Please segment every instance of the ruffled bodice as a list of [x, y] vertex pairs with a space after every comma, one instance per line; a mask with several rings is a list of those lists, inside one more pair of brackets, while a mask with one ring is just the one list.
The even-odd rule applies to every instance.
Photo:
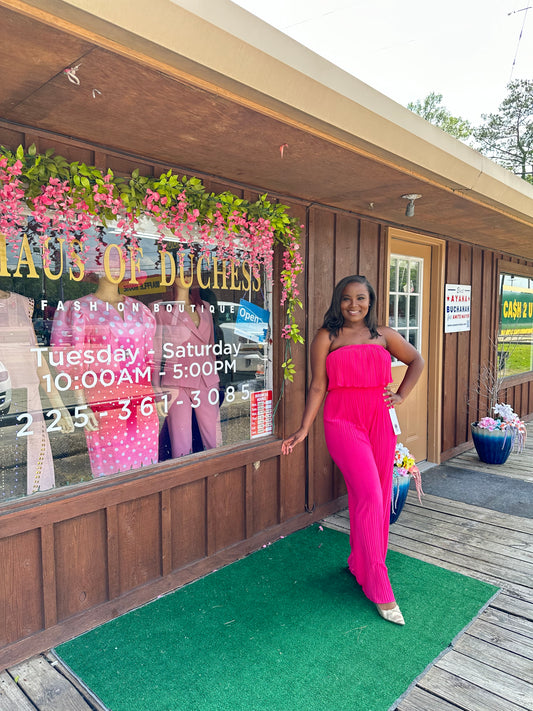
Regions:
[[327, 355], [326, 368], [328, 379], [328, 391], [340, 388], [368, 388], [385, 386], [392, 382], [391, 369], [391, 357], [386, 348], [377, 344], [354, 344], [343, 346], [332, 351]]

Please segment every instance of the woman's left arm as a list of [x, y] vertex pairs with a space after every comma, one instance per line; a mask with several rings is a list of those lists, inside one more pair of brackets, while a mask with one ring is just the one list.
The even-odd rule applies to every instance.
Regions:
[[407, 369], [401, 383], [396, 392], [390, 391], [390, 386], [385, 389], [385, 401], [390, 408], [400, 404], [405, 400], [416, 384], [424, 368], [424, 360], [418, 351], [397, 332], [393, 329], [388, 327], [379, 328], [381, 334], [385, 337], [387, 344], [387, 348], [391, 354], [397, 359], [407, 365]]

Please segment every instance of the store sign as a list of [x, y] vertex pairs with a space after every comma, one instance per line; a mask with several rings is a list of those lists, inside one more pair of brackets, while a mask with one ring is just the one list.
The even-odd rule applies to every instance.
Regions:
[[271, 390], [251, 392], [251, 405], [250, 426], [251, 430], [250, 435], [251, 439], [272, 434], [273, 430], [272, 419], [272, 403], [273, 399]]
[[265, 343], [266, 337], [268, 331], [270, 312], [243, 299], [240, 299], [240, 303], [236, 321], [236, 326], [235, 333], [257, 343]]
[[533, 330], [533, 290], [525, 287], [516, 287], [504, 285], [502, 289], [501, 304], [501, 334], [530, 334]]
[[272, 433], [271, 340], [268, 336], [270, 316], [268, 298], [270, 291], [251, 267], [246, 250], [221, 260], [209, 245], [198, 243], [179, 249], [169, 241], [165, 250], [153, 235], [139, 236], [137, 246], [120, 247], [116, 235], [103, 229], [91, 229], [69, 246], [63, 237], [49, 237], [42, 245], [34, 234], [24, 234], [9, 244], [0, 236], [0, 449], [4, 463], [0, 467], [0, 502], [42, 490], [140, 468]]
[[471, 305], [471, 286], [458, 284], [445, 284], [445, 308], [444, 321], [445, 325], [444, 332], [449, 333], [466, 331], [470, 331]]
[[[0, 235], [0, 277], [40, 279], [38, 269], [42, 268], [45, 277], [53, 281], [63, 278], [78, 282], [83, 281], [89, 273], [99, 271], [112, 283], [121, 284], [127, 279], [130, 290], [136, 288], [139, 293], [156, 293], [164, 290], [174, 284], [177, 278], [186, 286], [192, 286], [195, 281], [201, 289], [220, 289], [234, 291], [260, 291], [261, 279], [253, 275], [250, 263], [246, 260], [221, 260], [211, 254], [196, 255], [192, 252], [185, 255], [167, 250], [156, 250], [159, 267], [156, 273], [151, 267], [149, 290], [141, 288], [147, 277], [143, 269], [154, 264], [154, 255], [146, 252], [142, 247], [124, 249], [113, 243], [106, 245], [98, 255], [84, 256], [82, 241], [74, 240], [71, 245], [75, 250], [70, 261], [64, 256], [65, 238], [58, 238], [50, 245], [51, 239], [45, 240], [44, 249], [52, 251], [52, 256], [44, 259], [42, 254], [35, 255], [35, 249], [30, 243], [28, 235], [24, 233], [14, 255], [12, 249], [8, 250], [5, 236]], [[156, 242], [152, 242], [149, 252], [153, 252]]]

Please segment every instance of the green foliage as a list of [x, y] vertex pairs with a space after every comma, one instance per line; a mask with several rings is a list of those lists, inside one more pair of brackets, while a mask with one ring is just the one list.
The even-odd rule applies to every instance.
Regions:
[[408, 103], [407, 108], [456, 138], [464, 141], [472, 135], [473, 129], [468, 121], [460, 117], [455, 117], [442, 105], [443, 95], [432, 92], [421, 101], [419, 100]]
[[507, 95], [501, 104], [497, 113], [487, 114], [482, 114], [483, 124], [474, 130], [474, 134], [479, 151], [526, 180], [533, 183], [533, 80], [516, 80], [509, 83], [507, 87]]
[[[65, 184], [77, 210], [95, 217], [105, 225], [117, 218], [116, 210], [138, 218], [145, 209], [150, 192], [158, 194], [159, 200], [166, 198], [166, 203], [175, 205], [181, 200], [185, 200], [188, 213], [194, 213], [196, 223], [212, 225], [216, 212], [222, 216], [227, 232], [238, 233], [237, 218], [250, 222], [265, 221], [273, 233], [274, 245], [279, 245], [284, 251], [284, 268], [281, 273], [286, 311], [287, 349], [290, 356], [290, 344], [305, 342], [295, 321], [295, 311], [303, 305], [297, 297], [296, 279], [301, 270], [298, 252], [299, 225], [288, 213], [288, 206], [269, 201], [267, 194], [261, 195], [254, 203], [240, 198], [228, 191], [218, 194], [207, 191], [201, 180], [195, 177], [179, 176], [169, 171], [157, 177], [142, 176], [137, 168], [128, 176], [117, 176], [109, 169], [105, 175], [97, 168], [77, 161], [70, 163], [63, 157], [55, 154], [51, 149], [39, 155], [34, 144], [25, 151], [21, 145], [13, 152], [0, 145], [0, 158], [5, 158], [9, 168], [18, 162], [21, 167], [19, 178], [24, 192], [24, 200], [33, 210], [35, 198], [40, 195], [51, 179]], [[285, 380], [293, 381], [295, 368], [289, 356], [282, 365]], [[108, 200], [95, 200], [95, 195], [106, 192], [106, 183], [111, 189], [111, 206]], [[47, 295], [52, 299], [56, 298], [56, 294], [51, 292]]]

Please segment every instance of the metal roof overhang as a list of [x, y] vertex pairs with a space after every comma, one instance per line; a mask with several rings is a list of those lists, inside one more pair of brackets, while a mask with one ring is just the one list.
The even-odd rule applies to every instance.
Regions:
[[[0, 0], [2, 43], [0, 47], [0, 117], [13, 124], [34, 127], [155, 161], [230, 179], [258, 189], [356, 212], [416, 231], [447, 236], [533, 261], [533, 187], [226, 0], [126, 0]], [[405, 218], [405, 193], [422, 193], [413, 218]], [[78, 65], [79, 86], [68, 81], [63, 69]]]

